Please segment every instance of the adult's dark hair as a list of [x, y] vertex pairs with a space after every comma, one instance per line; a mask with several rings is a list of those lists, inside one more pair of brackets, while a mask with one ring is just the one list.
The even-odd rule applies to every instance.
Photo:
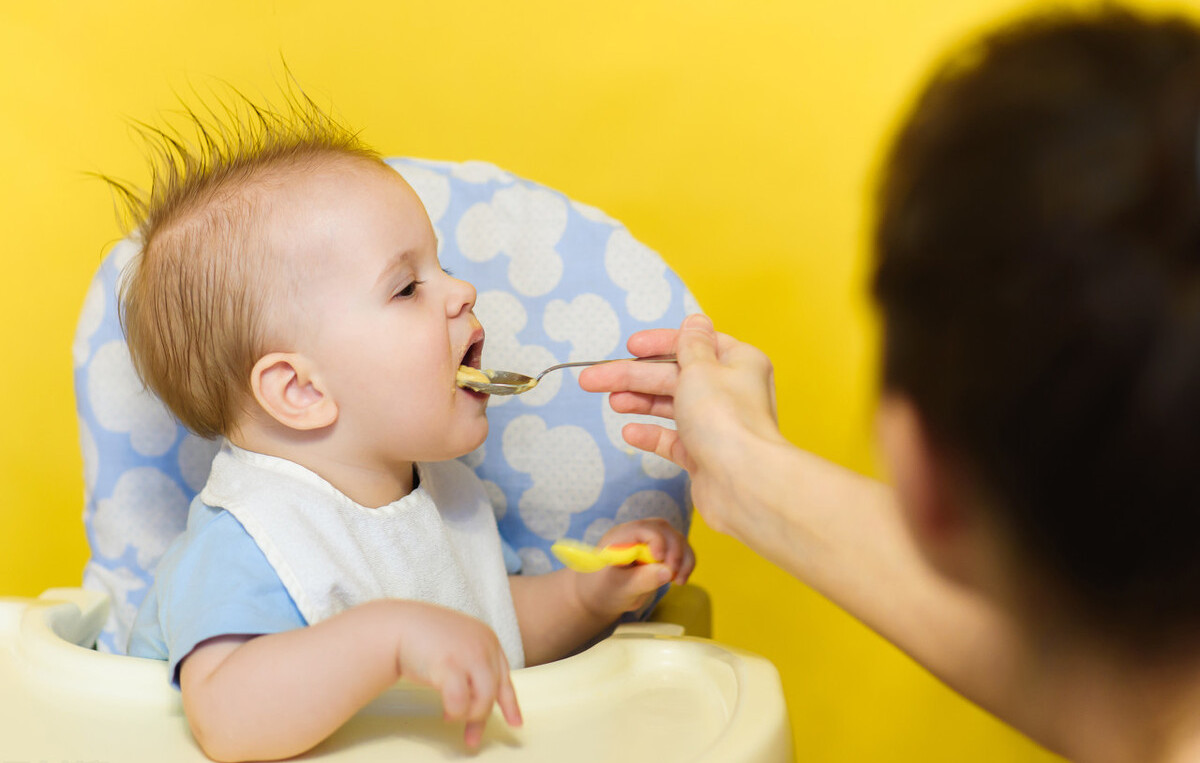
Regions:
[[875, 291], [884, 319], [884, 386], [909, 397], [919, 410], [936, 447], [961, 464], [1025, 553], [1025, 562], [1068, 594], [1066, 603], [1121, 640], [1143, 648], [1200, 628], [1200, 27], [1182, 17], [1145, 17], [1110, 7], [1090, 13], [1040, 16], [1000, 29], [953, 57], [933, 77], [895, 141], [880, 190]]

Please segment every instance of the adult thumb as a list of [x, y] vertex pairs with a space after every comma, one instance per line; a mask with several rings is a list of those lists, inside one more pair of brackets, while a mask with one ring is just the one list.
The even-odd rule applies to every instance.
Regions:
[[710, 318], [701, 314], [688, 315], [682, 324], [677, 342], [676, 353], [679, 364], [685, 366], [696, 363], [716, 363], [717, 343], [716, 333]]

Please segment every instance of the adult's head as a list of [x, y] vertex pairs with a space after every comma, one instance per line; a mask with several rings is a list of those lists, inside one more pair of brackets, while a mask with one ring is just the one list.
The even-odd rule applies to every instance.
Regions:
[[1169, 637], [1200, 632], [1200, 38], [1200, 27], [1180, 17], [1146, 17], [1108, 8], [1094, 13], [1041, 16], [998, 30], [948, 59], [930, 81], [895, 141], [881, 186], [874, 288], [884, 319], [883, 382], [888, 399], [908, 401], [926, 458], [918, 458], [915, 483], [898, 474], [901, 498], [921, 515], [919, 537], [942, 568], [961, 577], [986, 577], [984, 557], [967, 558], [953, 540], [968, 526], [984, 526], [1001, 541], [1000, 565], [1040, 616], [1059, 611], [1119, 644], [1145, 648]]

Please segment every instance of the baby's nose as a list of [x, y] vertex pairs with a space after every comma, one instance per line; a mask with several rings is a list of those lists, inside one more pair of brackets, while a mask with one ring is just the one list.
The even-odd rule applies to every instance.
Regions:
[[454, 316], [466, 311], [472, 310], [476, 303], [477, 297], [477, 292], [474, 286], [469, 282], [452, 277], [452, 287], [449, 293], [448, 307], [450, 315]]

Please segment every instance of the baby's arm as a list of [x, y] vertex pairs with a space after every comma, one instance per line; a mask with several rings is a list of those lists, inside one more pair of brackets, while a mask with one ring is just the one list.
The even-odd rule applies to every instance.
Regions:
[[510, 585], [522, 637], [527, 665], [535, 665], [561, 658], [587, 644], [624, 614], [644, 606], [657, 589], [668, 582], [685, 583], [695, 565], [694, 555], [685, 538], [664, 521], [655, 519], [631, 522], [616, 526], [601, 539], [600, 546], [648, 542], [652, 554], [662, 563], [609, 568], [593, 573], [578, 573], [565, 569], [542, 575], [510, 576]]
[[402, 676], [441, 690], [446, 720], [467, 720], [466, 743], [476, 747], [493, 704], [497, 702], [510, 726], [522, 724], [506, 658], [494, 633], [484, 623], [463, 614], [431, 604], [387, 599], [362, 604], [312, 626], [265, 636], [222, 636], [205, 641], [182, 660], [180, 678], [185, 711], [194, 736], [208, 756], [218, 761], [273, 760], [301, 754], [327, 737], [372, 699]]

